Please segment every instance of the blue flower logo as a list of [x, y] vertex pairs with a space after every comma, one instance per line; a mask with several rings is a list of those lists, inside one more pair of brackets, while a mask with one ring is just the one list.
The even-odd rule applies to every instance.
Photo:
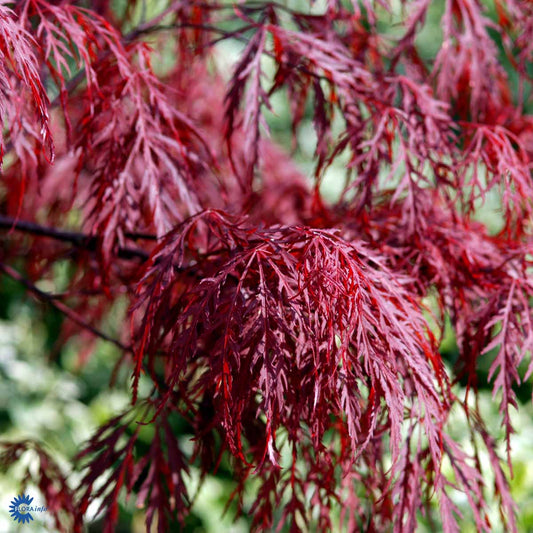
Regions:
[[31, 521], [33, 518], [29, 511], [30, 505], [34, 498], [31, 498], [27, 495], [21, 495], [14, 498], [11, 503], [9, 511], [13, 519], [23, 524]]

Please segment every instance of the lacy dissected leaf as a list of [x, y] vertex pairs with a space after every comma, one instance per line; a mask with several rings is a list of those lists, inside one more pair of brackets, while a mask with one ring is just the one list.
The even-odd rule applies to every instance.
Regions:
[[18, 442], [0, 442], [0, 469], [4, 473], [24, 455], [35, 455], [39, 463], [37, 468], [27, 467], [23, 478], [21, 481], [23, 488], [29, 483], [35, 484], [39, 489], [46, 502], [47, 512], [51, 513], [54, 519], [55, 526], [59, 532], [82, 531], [76, 529], [75, 518], [77, 510], [74, 495], [67, 481], [67, 477], [54, 459], [41, 445], [34, 441], [27, 440]]
[[88, 146], [89, 150], [81, 153], [80, 164], [92, 173], [92, 196], [89, 201], [92, 232], [102, 237], [102, 250], [104, 259], [109, 258], [113, 246], [123, 241], [125, 231], [154, 231], [160, 236], [182, 219], [198, 211], [200, 207], [194, 181], [196, 169], [210, 167], [211, 155], [202, 142], [200, 135], [187, 117], [175, 109], [151, 70], [149, 52], [143, 45], [128, 51], [129, 62], [127, 66], [113, 63], [103, 65], [98, 74], [113, 81], [95, 107], [96, 113], [91, 108], [82, 120], [83, 129], [77, 141], [78, 146]]
[[[216, 409], [215, 423], [223, 429], [227, 446], [236, 457], [248, 462], [250, 452], [259, 466], [267, 458], [274, 466], [278, 464], [276, 433], [283, 428], [296, 443], [303, 422], [309, 429], [316, 449], [329, 426], [328, 417], [337, 417], [346, 428], [354, 461], [372, 440], [378, 419], [383, 414], [390, 432], [393, 461], [397, 457], [406, 405], [411, 406], [423, 418], [435, 462], [439, 461], [440, 422], [447, 402], [438, 387], [446, 385], [441, 363], [427, 337], [427, 326], [398, 280], [392, 278], [379, 257], [373, 255], [359, 242], [346, 242], [333, 232], [302, 227], [283, 227], [257, 231], [237, 224], [220, 212], [210, 211], [193, 218], [168, 235], [154, 253], [141, 285], [139, 329], [134, 389], [146, 354], [151, 369], [164, 349], [165, 381], [187, 398], [200, 398], [209, 392]], [[250, 411], [264, 419], [264, 440], [247, 450], [242, 439]], [[193, 266], [196, 278], [185, 281], [182, 275]]]
[[442, 18], [443, 36], [443, 43], [435, 60], [433, 68], [436, 79], [437, 95], [445, 101], [454, 100], [456, 112], [463, 118], [470, 116], [473, 121], [484, 122], [487, 118], [488, 113], [501, 106], [504, 100], [509, 98], [505, 83], [506, 74], [499, 61], [496, 43], [490, 37], [488, 31], [494, 24], [485, 14], [483, 4], [477, 0], [446, 0], [445, 11]]
[[531, 162], [525, 146], [520, 138], [505, 128], [497, 126], [476, 126], [464, 149], [464, 158], [457, 170], [461, 181], [468, 186], [469, 194], [465, 195], [466, 204], [469, 210], [473, 211], [477, 200], [484, 202], [488, 192], [494, 189], [498, 190], [505, 216], [505, 231], [523, 232], [523, 226], [531, 215], [533, 207], [531, 201], [533, 190], [533, 180], [531, 174]]
[[226, 117], [225, 135], [230, 158], [237, 174], [239, 174], [238, 166], [233, 157], [232, 140], [233, 133], [236, 128], [236, 116], [244, 93], [246, 93], [241, 127], [245, 134], [244, 145], [242, 149], [243, 163], [242, 189], [251, 191], [255, 167], [259, 157], [260, 139], [260, 127], [265, 128], [268, 132], [268, 128], [261, 114], [261, 106], [270, 107], [267, 94], [262, 85], [262, 79], [263, 73], [261, 63], [266, 41], [266, 31], [261, 27], [249, 42], [236, 66], [225, 98], [226, 102], [225, 119]]
[[[353, 57], [350, 50], [333, 38], [327, 41], [320, 35], [292, 32], [280, 27], [268, 27], [283, 53], [278, 54], [280, 64], [284, 65], [295, 58], [305, 57], [305, 63], [299, 60], [300, 70], [314, 78], [314, 123], [317, 136], [316, 154], [318, 158], [317, 176], [321, 175], [341, 153], [350, 149], [350, 160], [348, 167], [353, 173], [353, 178], [345, 188], [343, 196], [351, 198], [356, 209], [373, 204], [377, 192], [384, 186], [395, 190], [398, 197], [406, 195], [411, 201], [402, 204], [415, 212], [414, 204], [419, 189], [436, 180], [445, 182], [448, 178], [443, 161], [451, 157], [453, 151], [451, 142], [455, 135], [446, 104], [434, 98], [428, 85], [416, 84], [404, 76], [373, 74], [366, 63]], [[338, 140], [328, 140], [333, 116], [332, 105], [340, 110], [346, 125]], [[324, 92], [323, 85], [328, 88], [328, 98]]]
[[119, 31], [94, 12], [68, 3], [58, 6], [54, 5], [44, 0], [26, 0], [20, 8], [26, 17], [38, 16], [36, 36], [41, 45], [43, 58], [60, 92], [59, 96], [65, 112], [66, 127], [70, 129], [70, 121], [67, 109], [69, 90], [68, 83], [75, 88], [83, 78], [86, 82], [88, 97], [92, 105], [99, 94], [100, 87], [96, 69], [99, 61], [110, 54], [121, 64], [127, 65], [127, 58]]
[[150, 531], [156, 515], [157, 531], [161, 533], [169, 530], [169, 521], [174, 524], [183, 520], [189, 505], [184, 478], [188, 473], [188, 464], [170, 424], [167, 411], [160, 413], [157, 421], [153, 428], [153, 436], [148, 450], [141, 455], [138, 451], [140, 445], [139, 432], [144, 415], [136, 421], [136, 410], [125, 413], [111, 420], [98, 431], [78, 457], [78, 462], [88, 459], [83, 466], [88, 470], [78, 487], [79, 495], [77, 502], [79, 507], [78, 518], [81, 518], [90, 504], [96, 501], [101, 502], [98, 513], [105, 511], [105, 531], [113, 532], [117, 521], [122, 490], [129, 496], [135, 489], [137, 507], [146, 509], [146, 528]]
[[533, 318], [529, 302], [532, 295], [531, 286], [520, 283], [517, 279], [510, 278], [502, 286], [499, 292], [490, 299], [478, 324], [479, 329], [489, 336], [493, 330], [497, 332], [484, 348], [483, 355], [497, 348], [497, 352], [490, 368], [488, 377], [489, 381], [494, 379], [493, 397], [501, 391], [500, 412], [503, 416], [503, 421], [506, 433], [508, 461], [510, 467], [510, 436], [512, 428], [509, 410], [511, 406], [517, 409], [516, 395], [513, 389], [513, 385], [520, 384], [521, 380], [518, 371], [519, 365], [528, 354], [530, 359], [529, 366], [525, 379], [530, 375], [533, 369], [533, 359], [531, 355], [533, 347]]
[[[48, 160], [52, 161], [54, 157], [54, 148], [50, 131], [48, 105], [49, 101], [40, 74], [40, 69], [36, 54], [37, 48], [35, 38], [24, 28], [24, 24], [8, 6], [8, 2], [0, 2], [0, 116], [3, 122], [0, 134], [0, 163], [3, 158], [5, 146], [3, 131], [6, 123], [10, 134], [10, 141], [20, 157], [31, 157], [32, 149], [27, 148], [32, 142], [32, 136], [41, 144]], [[35, 127], [36, 116], [40, 127]]]

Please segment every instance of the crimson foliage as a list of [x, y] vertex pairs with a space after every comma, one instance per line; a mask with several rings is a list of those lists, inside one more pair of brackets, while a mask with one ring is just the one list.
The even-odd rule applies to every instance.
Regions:
[[[66, 316], [61, 336], [101, 337], [122, 349], [119, 365], [132, 369], [132, 408], [103, 426], [76, 459], [81, 481], [74, 487], [37, 442], [3, 443], [2, 463], [11, 464], [28, 448], [36, 449], [42, 464], [37, 481], [61, 531], [81, 531], [89, 504], [100, 501], [107, 532], [115, 529], [121, 493], [133, 494], [146, 511], [147, 528], [155, 521], [162, 532], [187, 516], [194, 498], [188, 480], [190, 465], [212, 474], [224, 456], [232, 464], [238, 513], [250, 513], [255, 531], [288, 524], [292, 530], [414, 531], [420, 513], [433, 518], [437, 508], [445, 532], [459, 531], [452, 493], [460, 490], [470, 502], [477, 530], [489, 532], [487, 489], [479, 454], [488, 453], [502, 519], [507, 529], [516, 532], [515, 511], [496, 436], [488, 433], [475, 400], [480, 382], [478, 368], [490, 359], [490, 376], [505, 430], [509, 467], [510, 407], [517, 407], [515, 387], [532, 373], [531, 354], [533, 339], [531, 247], [533, 119], [525, 113], [533, 54], [533, 3], [496, 0], [491, 12], [478, 0], [444, 0], [441, 22], [442, 40], [435, 56], [422, 55], [417, 44], [431, 1], [332, 1], [304, 12], [271, 2], [222, 3], [178, 0], [147, 21], [144, 2], [128, 2], [126, 11], [111, 10], [111, 2], [0, 1], [0, 112], [3, 121], [2, 228], [11, 230], [3, 242], [0, 269]], [[268, 120], [278, 94], [289, 103], [293, 149], [297, 155], [303, 119], [311, 115], [316, 135], [314, 180], [310, 184], [288, 155], [268, 137]], [[74, 267], [67, 291], [49, 294], [35, 284], [51, 277], [55, 262], [68, 260]], [[128, 299], [130, 322], [115, 339], [101, 330], [116, 299]], [[464, 411], [474, 446], [467, 452], [450, 436], [447, 422], [452, 409]], [[500, 198], [501, 228], [494, 235], [474, 217], [487, 198]], [[322, 198], [324, 177], [341, 161], [346, 170], [341, 193], [334, 202]], [[438, 349], [448, 320], [455, 331], [459, 353], [455, 367], [446, 366]], [[178, 419], [194, 432], [194, 451], [183, 450], [174, 428]], [[231, 73], [224, 70], [224, 42], [242, 46]], [[139, 427], [149, 425], [154, 435], [148, 451], [138, 448]], [[164, 70], [151, 64], [158, 51], [170, 62]], [[152, 390], [140, 398], [140, 380], [151, 382]], [[254, 487], [251, 504], [243, 497], [247, 486]], [[457, 393], [456, 383], [466, 385], [467, 395]]]

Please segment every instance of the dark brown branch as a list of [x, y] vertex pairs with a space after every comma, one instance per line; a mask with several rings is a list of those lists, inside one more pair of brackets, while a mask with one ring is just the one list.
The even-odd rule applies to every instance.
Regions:
[[0, 270], [6, 275], [24, 286], [40, 300], [50, 305], [59, 311], [79, 326], [83, 328], [100, 338], [113, 344], [123, 351], [131, 352], [133, 350], [119, 341], [96, 328], [87, 322], [77, 313], [69, 307], [57, 300], [51, 295], [41, 290], [32, 283], [17, 272], [16, 270], [5, 264], [0, 262]]
[[[90, 251], [96, 251], [99, 237], [89, 235], [79, 232], [70, 231], [44, 226], [34, 223], [0, 215], [0, 229], [11, 230], [15, 230], [38, 236], [46, 237], [65, 242], [68, 242], [80, 248]], [[117, 256], [122, 259], [140, 259], [145, 262], [149, 257], [149, 254], [143, 250], [137, 248], [123, 247], [117, 248]]]
[[[221, 36], [208, 42], [204, 47], [211, 47], [222, 41], [229, 39], [234, 39], [244, 44], [249, 44], [249, 39], [240, 34], [261, 26], [260, 22], [255, 25], [250, 24], [232, 31], [225, 30], [212, 25], [177, 22], [164, 25], [163, 24], [150, 26], [146, 25], [130, 33], [125, 39], [133, 40], [139, 36], [179, 29], [196, 29], [220, 35]], [[331, 80], [325, 76], [312, 71], [300, 64], [289, 61], [286, 61], [286, 65], [316, 79], [325, 81], [329, 83]], [[276, 60], [275, 54], [265, 49], [262, 54]]]
[[[125, 353], [133, 353], [133, 349], [114, 338], [103, 332], [86, 321], [76, 312], [68, 306], [57, 300], [56, 295], [50, 294], [40, 289], [14, 269], [0, 261], [0, 271], [12, 279], [24, 286], [28, 291], [32, 293], [41, 301], [46, 304], [50, 305], [76, 324], [91, 333], [95, 336], [114, 345]], [[166, 387], [163, 381], [157, 378], [153, 372], [150, 372], [160, 390], [165, 390]], [[115, 366], [112, 375], [112, 384], [116, 379], [116, 375], [120, 366], [124, 358], [120, 358]], [[143, 368], [146, 373], [150, 373], [149, 372], [143, 362]]]

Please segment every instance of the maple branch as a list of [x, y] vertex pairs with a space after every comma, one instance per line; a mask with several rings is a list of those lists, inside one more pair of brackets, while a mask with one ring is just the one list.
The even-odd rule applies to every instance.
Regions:
[[[232, 31], [225, 30], [212, 25], [180, 22], [167, 24], [144, 25], [124, 36], [125, 42], [130, 42], [143, 35], [148, 35], [153, 33], [169, 31], [183, 28], [201, 30], [214, 33], [221, 36], [208, 42], [205, 47], [211, 47], [226, 39], [234, 39], [246, 45], [251, 41], [242, 34], [254, 28], [257, 29], [265, 26], [264, 24], [258, 23], [254, 25], [250, 24]], [[285, 60], [286, 65], [318, 80], [322, 80], [330, 83], [331, 81], [327, 76], [319, 74], [308, 69], [302, 65], [288, 60]], [[270, 59], [277, 60], [276, 55], [272, 52], [266, 49], [261, 53]]]
[[[19, 272], [2, 262], [0, 262], [0, 269], [5, 275], [24, 286], [27, 290], [35, 295], [40, 300], [44, 303], [50, 305], [76, 324], [101, 339], [111, 343], [125, 353], [133, 353], [133, 349], [129, 346], [124, 344], [118, 340], [105, 333], [86, 321], [75, 311], [57, 299], [56, 295], [43, 291], [30, 281], [22, 276]], [[149, 373], [158, 381], [156, 383], [161, 391], [166, 389], [164, 382], [157, 378], [153, 372]], [[120, 358], [113, 372], [113, 379], [115, 379], [117, 370], [122, 360]], [[143, 363], [143, 369], [148, 375], [149, 371]]]
[[24, 286], [40, 300], [52, 306], [75, 323], [98, 337], [113, 344], [123, 351], [130, 352], [132, 351], [131, 347], [125, 345], [119, 341], [96, 328], [84, 320], [80, 315], [57, 299], [52, 295], [40, 289], [14, 269], [0, 261], [0, 270], [7, 276], [16, 281]]
[[[86, 233], [64, 230], [60, 230], [56, 228], [44, 226], [31, 222], [0, 215], [0, 229], [15, 230], [34, 235], [52, 238], [59, 241], [68, 242], [78, 247], [83, 248], [89, 251], [94, 251], [97, 249], [98, 237], [85, 234]], [[145, 261], [149, 258], [149, 254], [143, 250], [137, 248], [123, 247], [117, 248], [117, 256], [122, 259], [140, 259]], [[131, 234], [131, 238], [152, 238], [152, 235], [135, 234]]]
[[[38, 236], [51, 238], [59, 241], [71, 243], [75, 246], [92, 252], [96, 252], [98, 248], [98, 237], [79, 232], [64, 230], [60, 230], [56, 228], [41, 225], [31, 222], [0, 215], [0, 230], [4, 229], [10, 231], [15, 230]], [[124, 247], [118, 247], [116, 253], [117, 258], [125, 260], [140, 260], [143, 262], [148, 261], [150, 257], [150, 253], [138, 248]], [[125, 236], [134, 240], [157, 240], [156, 236], [150, 234], [138, 233], [126, 233]], [[195, 266], [185, 267], [173, 265], [174, 270], [186, 276], [197, 278], [197, 274], [190, 269]], [[211, 252], [203, 255], [206, 259], [217, 252]], [[156, 258], [155, 264], [160, 261]]]

